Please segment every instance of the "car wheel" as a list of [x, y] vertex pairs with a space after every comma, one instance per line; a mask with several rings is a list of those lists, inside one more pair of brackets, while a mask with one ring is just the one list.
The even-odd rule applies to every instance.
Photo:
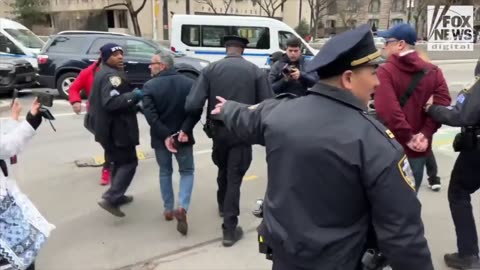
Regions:
[[57, 84], [56, 82], [58, 92], [61, 97], [68, 100], [68, 93], [70, 86], [78, 75], [78, 73], [76, 72], [68, 72], [64, 74], [62, 74], [57, 80]]

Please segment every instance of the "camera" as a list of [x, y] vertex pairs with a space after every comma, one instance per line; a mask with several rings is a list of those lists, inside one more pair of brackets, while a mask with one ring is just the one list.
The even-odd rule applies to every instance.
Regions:
[[54, 106], [53, 105], [54, 96], [51, 94], [47, 92], [46, 93], [42, 92], [36, 92], [35, 95], [38, 99], [38, 102], [43, 106], [50, 107]]
[[291, 65], [287, 64], [283, 67], [282, 72], [282, 73], [286, 75], [290, 75], [292, 73], [296, 70], [297, 70], [297, 67], [295, 65]]

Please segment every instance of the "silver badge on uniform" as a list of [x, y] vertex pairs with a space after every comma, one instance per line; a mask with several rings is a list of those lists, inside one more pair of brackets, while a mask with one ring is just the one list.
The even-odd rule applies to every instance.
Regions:
[[402, 159], [398, 162], [398, 168], [400, 173], [407, 184], [415, 191], [415, 180], [412, 169], [411, 168], [407, 158], [405, 154]]
[[111, 76], [109, 79], [109, 80], [112, 85], [112, 86], [117, 87], [121, 84], [121, 78], [117, 76]]
[[120, 95], [120, 93], [115, 89], [114, 89], [110, 91], [110, 95], [111, 97]]

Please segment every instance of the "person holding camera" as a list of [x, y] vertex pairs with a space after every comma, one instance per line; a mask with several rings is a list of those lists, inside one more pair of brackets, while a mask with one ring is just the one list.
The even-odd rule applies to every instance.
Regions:
[[459, 153], [452, 171], [448, 191], [448, 199], [457, 237], [457, 252], [445, 255], [444, 260], [447, 265], [452, 268], [467, 269], [480, 269], [480, 264], [478, 240], [474, 216], [472, 212], [471, 195], [480, 188], [480, 168], [477, 163], [480, 157], [480, 143], [479, 139], [480, 131], [480, 80], [476, 79], [476, 82], [470, 87], [465, 89], [458, 94], [455, 106], [443, 106], [438, 104], [434, 104], [433, 96], [428, 100], [425, 109], [428, 115], [432, 117], [436, 122], [447, 125], [457, 127], [461, 127], [461, 131], [455, 138], [453, 145], [454, 150]]
[[133, 196], [124, 196], [134, 177], [138, 163], [136, 147], [139, 143], [139, 130], [137, 118], [137, 103], [142, 99], [142, 92], [138, 88], [132, 91], [123, 71], [123, 48], [113, 43], [107, 43], [101, 49], [102, 64], [95, 76], [89, 101], [90, 106], [85, 123], [87, 128], [93, 132], [96, 141], [101, 144], [110, 160], [111, 164], [111, 184], [109, 188], [103, 195], [103, 200], [99, 202], [99, 206], [118, 218], [126, 215], [118, 208], [133, 201]]
[[272, 86], [272, 88], [275, 94], [287, 93], [291, 93], [297, 96], [302, 96], [306, 94], [307, 89], [313, 86], [318, 80], [318, 76], [313, 72], [305, 72], [305, 68], [306, 62], [304, 57], [301, 52], [302, 41], [295, 37], [289, 39], [286, 44], [287, 46], [286, 53], [276, 62], [272, 66], [269, 75], [269, 80]]
[[21, 107], [17, 99], [14, 99], [12, 106], [12, 118], [9, 125], [5, 131], [5, 126], [3, 122], [0, 126], [0, 229], [0, 269], [18, 269], [35, 270], [35, 265], [34, 260], [50, 233], [54, 228], [39, 212], [30, 200], [19, 189], [11, 174], [11, 158], [17, 155], [35, 135], [37, 129], [40, 125], [42, 121], [42, 114], [40, 110], [41, 105], [36, 97], [24, 121], [19, 122], [19, 116], [21, 112]]
[[[146, 83], [143, 88], [144, 94], [143, 98], [144, 114], [150, 126], [151, 145], [155, 150], [156, 159], [160, 168], [160, 186], [164, 207], [164, 216], [167, 221], [173, 220], [174, 215], [177, 220], [177, 229], [182, 235], [186, 235], [188, 231], [187, 217], [194, 180], [194, 167], [193, 146], [195, 142], [193, 135], [193, 128], [200, 118], [202, 113], [201, 109], [189, 115], [185, 110], [185, 101], [195, 81], [175, 71], [173, 57], [170, 53], [159, 51], [152, 57], [150, 68], [153, 78]], [[180, 184], [178, 208], [174, 211], [174, 197], [172, 185], [172, 152], [175, 156], [178, 163], [180, 178]]]

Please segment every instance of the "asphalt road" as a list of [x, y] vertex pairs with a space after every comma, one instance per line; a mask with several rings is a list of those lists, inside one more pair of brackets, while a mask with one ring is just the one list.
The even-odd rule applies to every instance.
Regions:
[[[241, 210], [240, 223], [247, 232], [245, 239], [232, 248], [227, 249], [220, 246], [222, 220], [217, 216], [216, 195], [216, 169], [210, 159], [211, 143], [197, 124], [195, 132], [197, 143], [194, 148], [196, 172], [191, 208], [188, 216], [190, 227], [189, 236], [183, 237], [176, 232], [175, 224], [163, 220], [158, 176], [159, 170], [155, 160], [150, 158], [140, 161], [135, 178], [128, 193], [135, 196], [135, 202], [124, 209], [127, 216], [123, 219], [115, 218], [98, 207], [97, 203], [106, 187], [99, 186], [100, 168], [88, 167], [80, 168], [75, 165], [75, 160], [102, 156], [102, 150], [93, 140], [91, 134], [83, 128], [83, 115], [75, 115], [66, 101], [56, 99], [52, 111], [57, 119], [53, 123], [57, 131], [53, 131], [47, 121], [40, 127], [37, 135], [20, 156], [14, 174], [21, 188], [35, 203], [44, 215], [57, 227], [38, 259], [38, 270], [59, 270], [154, 269], [268, 269], [270, 264], [257, 251], [254, 229], [260, 221], [250, 214], [255, 205], [256, 199], [263, 197], [266, 181], [265, 153], [263, 147], [254, 147], [253, 161], [242, 186]], [[444, 189], [439, 193], [430, 192], [424, 185], [419, 195], [423, 205], [423, 215], [436, 269], [447, 269], [442, 262], [443, 253], [452, 251], [455, 247], [455, 238], [446, 197], [446, 187], [455, 156], [449, 147], [456, 129], [444, 128], [436, 136], [435, 147]], [[473, 78], [473, 64], [452, 64], [441, 66], [449, 83], [452, 96]], [[137, 148], [145, 153], [150, 151], [148, 126], [143, 116], [139, 114], [141, 145]], [[26, 113], [33, 97], [26, 93], [20, 99]], [[175, 190], [178, 186], [178, 174], [174, 173]], [[9, 112], [1, 112], [0, 117], [7, 117]], [[478, 199], [475, 195], [474, 204], [478, 206]], [[136, 263], [150, 263], [144, 267]]]

